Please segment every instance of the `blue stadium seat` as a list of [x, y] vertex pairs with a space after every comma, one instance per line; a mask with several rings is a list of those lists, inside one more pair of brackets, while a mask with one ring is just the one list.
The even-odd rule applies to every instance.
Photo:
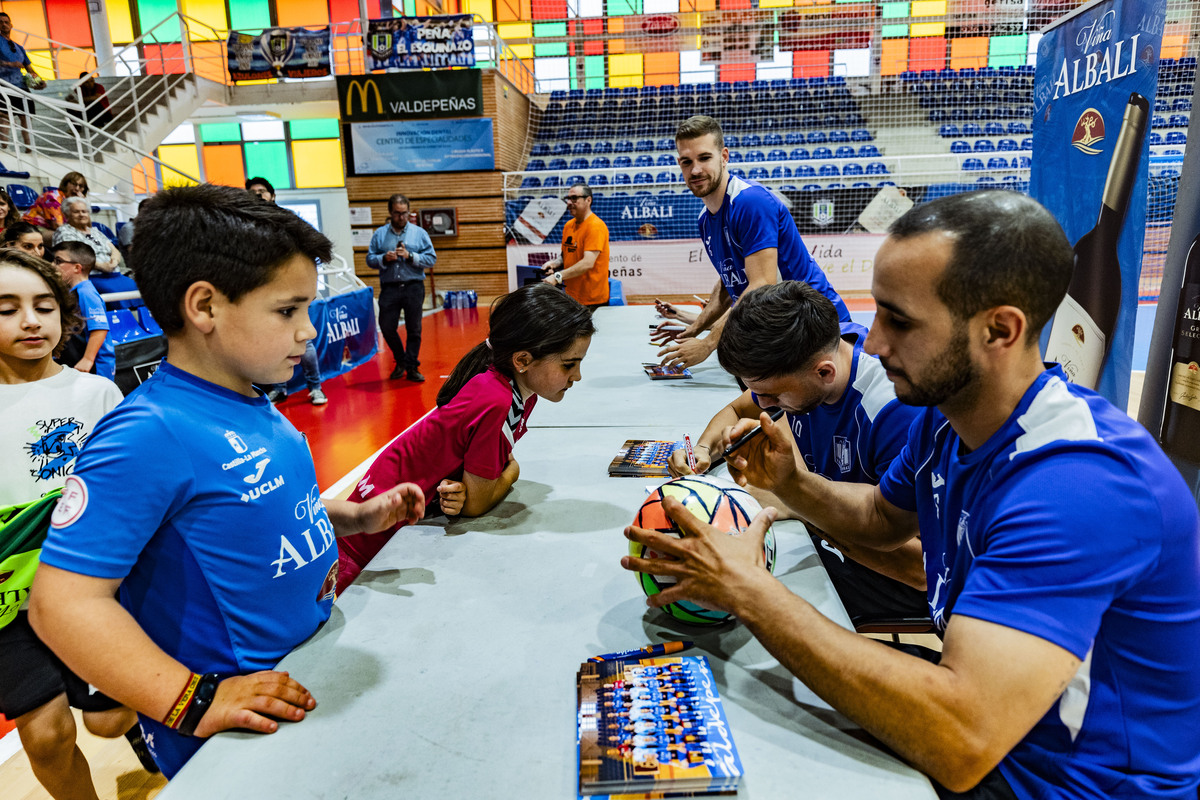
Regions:
[[1164, 140], [1162, 134], [1157, 131], [1150, 131], [1147, 140], [1149, 145], [1160, 145], [1164, 144]]
[[873, 141], [874, 137], [868, 129], [856, 128], [850, 132], [850, 140], [856, 143]]
[[1152, 128], [1163, 128], [1167, 127], [1167, 121], [1165, 117], [1161, 115], [1155, 114], [1152, 118]]
[[880, 188], [892, 186], [896, 186], [895, 182], [888, 180], [883, 181], [878, 181], [875, 185]]
[[731, 148], [736, 148], [741, 146], [740, 137], [735, 134], [726, 134], [724, 137], [726, 147]]
[[670, 155], [666, 153], [661, 153], [655, 161], [655, 166], [673, 166], [676, 164], [676, 160]]
[[38, 197], [38, 193], [33, 188], [23, 184], [8, 184], [6, 188], [9, 195], [19, 210], [26, 210], [34, 205]]
[[828, 135], [828, 141], [832, 143], [845, 143], [850, 141], [850, 135], [848, 131], [844, 130], [831, 130]]
[[889, 174], [889, 171], [886, 165], [882, 162], [871, 162], [866, 166], [865, 173], [869, 175]]
[[864, 169], [862, 165], [857, 163], [849, 163], [842, 168], [842, 176], [856, 176], [864, 174]]
[[1017, 183], [1021, 181], [1020, 176], [1010, 174], [1004, 176], [1001, 180], [1002, 183]]
[[745, 159], [742, 153], [737, 150], [732, 150], [729, 155], [729, 163], [743, 163]]
[[967, 158], [963, 161], [962, 168], [969, 171], [982, 170], [984, 169], [984, 163], [980, 158], [974, 157]]
[[837, 165], [829, 164], [823, 164], [818, 171], [818, 174], [822, 177], [831, 177], [840, 175], [840, 171]]
[[1007, 158], [995, 156], [990, 158], [987, 163], [987, 168], [991, 170], [1004, 169], [1010, 168]]
[[634, 152], [634, 145], [632, 141], [627, 139], [622, 139], [614, 143], [613, 148], [613, 153], [629, 153]]
[[[544, 160], [540, 159], [531, 159], [526, 166], [526, 171], [539, 171], [547, 168]], [[18, 208], [22, 207], [21, 201], [18, 200], [17, 197], [12, 195], [12, 189], [14, 185], [8, 185], [9, 192]], [[31, 207], [33, 203], [29, 203], [25, 208]], [[36, 200], [36, 193], [33, 198]]]
[[570, 187], [574, 185], [587, 183], [583, 175], [576, 174], [569, 177], [564, 181], [564, 186]]
[[784, 136], [785, 144], [788, 146], [803, 144], [805, 141], [804, 135], [795, 131], [790, 131]]
[[1171, 111], [1188, 112], [1192, 111], [1192, 102], [1190, 98], [1183, 97], [1179, 97], [1172, 102]]
[[613, 168], [628, 168], [632, 167], [632, 159], [627, 155], [619, 155], [614, 158], [612, 164]]
[[801, 188], [802, 191], [820, 191], [823, 187], [819, 184], [804, 184]]
[[1187, 128], [1189, 123], [1189, 119], [1187, 115], [1181, 114], [1171, 114], [1168, 119], [1168, 127], [1177, 128]]
[[633, 176], [633, 183], [638, 184], [654, 183], [654, 175], [648, 172], [639, 172]]
[[552, 154], [556, 156], [565, 156], [571, 154], [571, 145], [567, 142], [558, 142], [553, 149]]
[[535, 143], [532, 148], [530, 155], [533, 157], [550, 156], [550, 149], [548, 145], [544, 143]]
[[1187, 141], [1187, 137], [1185, 131], [1169, 131], [1165, 137], [1165, 143], [1169, 145], [1185, 145]]
[[794, 171], [794, 177], [816, 177], [817, 173], [815, 167], [809, 164], [803, 164], [796, 167]]
[[654, 150], [659, 151], [675, 151], [675, 143], [673, 139], [664, 137], [657, 140]]
[[729, 173], [734, 176], [741, 178], [746, 178], [746, 173], [744, 169], [738, 168], [729, 169]]
[[605, 169], [611, 167], [610, 159], [604, 156], [600, 156], [592, 159], [591, 165], [591, 169]]
[[612, 183], [614, 185], [628, 185], [632, 183], [631, 176], [626, 173], [617, 173], [613, 176]]
[[579, 156], [583, 156], [590, 155], [592, 151], [592, 147], [590, 143], [581, 141], [575, 143], [571, 151], [572, 155]]
[[585, 170], [590, 168], [590, 163], [588, 159], [583, 157], [578, 157], [571, 160], [567, 169], [576, 170]]
[[757, 133], [750, 133], [743, 137], [741, 143], [742, 147], [760, 147], [762, 144], [762, 139]]
[[593, 146], [592, 151], [593, 155], [610, 154], [614, 152], [614, 148], [612, 142], [606, 140], [597, 142]]
[[1033, 150], [1033, 141], [1032, 137], [1026, 137], [1021, 140], [1020, 146], [1020, 150]]
[[1008, 138], [998, 140], [997, 145], [997, 150], [1002, 151], [1015, 151], [1019, 150], [1019, 146], [1015, 139]]
[[832, 182], [826, 185], [825, 189], [840, 189], [845, 188], [845, 184], [841, 182]]
[[791, 168], [786, 166], [777, 166], [772, 169], [770, 176], [772, 178], [778, 179], [783, 178], [789, 178], [793, 176]]
[[978, 184], [995, 183], [996, 179], [992, 176], [978, 176], [975, 182]]
[[632, 165], [636, 168], [650, 167], [654, 166], [654, 161], [653, 157], [647, 154], [641, 154], [636, 157]]
[[637, 152], [649, 152], [655, 150], [654, 141], [651, 139], [644, 138], [637, 140], [634, 149]]
[[975, 141], [973, 149], [976, 152], [992, 152], [996, 150], [995, 143], [988, 139], [979, 139]]
[[1005, 132], [1004, 126], [1000, 122], [991, 121], [984, 125], [984, 134], [988, 136], [1002, 136]]
[[971, 122], [963, 124], [962, 129], [962, 136], [983, 136], [983, 129], [979, 124]]
[[939, 129], [939, 136], [943, 138], [953, 138], [961, 135], [961, 132], [958, 126], [953, 124], [942, 124]]
[[1032, 159], [1027, 156], [1019, 156], [1019, 168], [1024, 169], [1030, 169], [1032, 166]]
[[811, 131], [806, 136], [806, 144], [822, 144], [828, 141], [827, 134], [823, 131]]
[[568, 164], [565, 158], [554, 158], [548, 163], [547, 169], [552, 170], [563, 170], [568, 169]]
[[1012, 121], [1007, 124], [1006, 133], [1013, 135], [1025, 135], [1031, 133], [1029, 124], [1023, 121]]
[[857, 181], [851, 184], [851, 188], [870, 188], [872, 184], [867, 181]]
[[877, 146], [873, 144], [866, 144], [859, 147], [857, 155], [860, 157], [877, 157], [881, 154]]
[[523, 179], [519, 187], [520, 189], [535, 188], [541, 188], [541, 180], [534, 176], [528, 176]]
[[833, 158], [833, 151], [829, 147], [823, 146], [814, 148], [812, 159], [828, 159]]
[[542, 182], [542, 188], [552, 188], [561, 186], [561, 181], [558, 175], [549, 175]]
[[672, 172], [664, 171], [660, 171], [655, 178], [655, 183], [672, 183], [676, 181], [676, 177]]
[[761, 162], [766, 160], [764, 153], [760, 150], [748, 150], [745, 155], [745, 160], [748, 162]]
[[770, 150], [767, 154], [767, 160], [772, 161], [778, 161], [787, 160], [788, 156], [787, 152], [785, 150], [778, 148]]
[[783, 137], [778, 133], [773, 132], [766, 134], [763, 138], [763, 146], [770, 147], [777, 147], [784, 144]]
[[810, 158], [812, 154], [805, 148], [799, 147], [791, 150], [788, 155], [790, 160], [805, 160]]
[[588, 176], [587, 183], [590, 186], [604, 186], [609, 184], [608, 177], [603, 174], [595, 174]]
[[841, 145], [835, 150], [834, 157], [837, 158], [851, 158], [855, 157], [856, 153], [855, 149], [848, 145]]
[[763, 167], [753, 167], [748, 174], [748, 178], [755, 180], [762, 180], [769, 177], [767, 170]]

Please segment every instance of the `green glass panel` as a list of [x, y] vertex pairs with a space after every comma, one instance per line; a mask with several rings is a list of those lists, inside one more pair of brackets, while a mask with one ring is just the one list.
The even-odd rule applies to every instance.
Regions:
[[201, 141], [205, 143], [228, 142], [241, 142], [241, 129], [239, 123], [232, 122], [230, 123], [208, 123], [199, 125]]
[[268, 28], [272, 26], [269, 0], [228, 0], [230, 15], [230, 27], [235, 30], [252, 30]]
[[178, 11], [176, 0], [138, 0], [137, 5], [140, 27], [140, 34], [150, 34], [150, 40], [158, 43], [181, 42], [180, 28], [177, 19], [161, 24], [166, 18]]
[[533, 27], [534, 37], [560, 37], [567, 36], [567, 24], [564, 22], [555, 22], [553, 23], [535, 23]]
[[476, 64], [476, 68], [483, 69], [494, 68], [495, 65], [493, 61], [477, 60]]
[[416, 4], [415, 0], [404, 0], [404, 11], [406, 16], [412, 17], [417, 15], [416, 8]]
[[906, 37], [908, 34], [908, 24], [890, 24], [881, 26], [882, 38], [895, 38]]
[[992, 67], [1011, 66], [1019, 66], [1026, 63], [1028, 42], [1026, 34], [1006, 36], [995, 36], [990, 39], [988, 64]]
[[535, 56], [539, 57], [560, 56], [568, 56], [568, 44], [564, 42], [561, 43], [554, 43], [534, 44], [534, 50]]
[[606, 79], [605, 56], [586, 56], [584, 59], [586, 88], [606, 88]]
[[289, 126], [292, 139], [314, 139], [339, 138], [339, 121], [335, 117], [325, 119], [307, 119], [290, 121]]
[[642, 14], [643, 4], [642, 0], [609, 0], [607, 4], [609, 16], [620, 16], [627, 15]]
[[904, 17], [908, 17], [910, 13], [910, 6], [909, 2], [884, 2], [882, 5], [882, 16], [884, 19]]
[[244, 144], [246, 176], [251, 177], [263, 177], [270, 181], [276, 189], [292, 188], [286, 143], [282, 142], [254, 142]]

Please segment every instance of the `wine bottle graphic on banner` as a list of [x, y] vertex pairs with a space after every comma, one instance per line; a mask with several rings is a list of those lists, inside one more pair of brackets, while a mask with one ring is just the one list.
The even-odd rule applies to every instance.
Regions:
[[1163, 450], [1189, 463], [1200, 463], [1200, 235], [1191, 244], [1184, 272], [1184, 280], [1179, 299], [1173, 343], [1167, 399], [1161, 438]]
[[1141, 94], [1133, 93], [1127, 104], [1105, 183], [1098, 221], [1093, 229], [1079, 239], [1074, 248], [1075, 260], [1073, 275], [1066, 296], [1057, 310], [1047, 345], [1046, 360], [1058, 362], [1071, 382], [1095, 389], [1111, 344], [1119, 313], [1122, 293], [1121, 269], [1118, 257], [1118, 244], [1136, 175], [1149, 113], [1149, 102]]

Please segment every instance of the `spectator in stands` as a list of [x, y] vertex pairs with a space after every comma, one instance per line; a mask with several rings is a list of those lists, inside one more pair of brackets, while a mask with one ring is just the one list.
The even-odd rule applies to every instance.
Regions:
[[90, 205], [85, 198], [76, 196], [67, 198], [62, 205], [67, 224], [59, 226], [55, 231], [52, 238], [52, 244], [57, 245], [66, 241], [77, 241], [87, 243], [92, 249], [96, 257], [95, 269], [105, 272], [115, 272], [124, 265], [119, 251], [106, 236], [91, 224]]
[[[393, 194], [388, 201], [390, 221], [376, 230], [371, 239], [366, 260], [369, 266], [380, 271], [379, 322], [383, 336], [391, 351], [396, 365], [388, 379], [406, 378], [414, 382], [424, 382], [424, 376], [418, 371], [424, 296], [424, 269], [434, 267], [437, 257], [429, 236], [423, 229], [409, 223], [410, 202], [404, 194]], [[397, 329], [401, 310], [405, 318], [407, 345], [400, 338]]]
[[[22, 72], [23, 68], [30, 77], [28, 87], [34, 89], [44, 88], [45, 82], [35, 71], [24, 48], [12, 40], [11, 36], [13, 25], [8, 13], [0, 12], [0, 79], [11, 86], [23, 90], [27, 88], [26, 80]], [[9, 130], [8, 113], [10, 109], [19, 127], [25, 144], [25, 152], [30, 152], [30, 124], [28, 116], [36, 112], [33, 103], [22, 97], [0, 95], [0, 136], [6, 141], [16, 141]]]
[[[27, 504], [61, 488], [74, 467], [75, 457], [102, 417], [122, 402], [122, 394], [111, 381], [61, 366], [52, 357], [63, 350], [65, 338], [81, 323], [73, 297], [55, 269], [39, 258], [11, 249], [0, 254], [0, 408], [0, 458], [6, 465], [0, 484], [0, 507]], [[8, 604], [0, 620], [0, 711], [14, 723], [35, 777], [52, 797], [59, 800], [97, 798], [87, 760], [76, 744], [76, 724], [70, 707], [81, 708], [84, 725], [94, 734], [111, 737], [127, 734], [143, 759], [148, 759], [133, 712], [105, 696], [93, 692], [44, 645], [29, 626], [28, 613]], [[23, 562], [36, 564], [37, 552], [17, 549], [6, 558], [5, 592], [18, 597], [29, 584], [11, 570], [23, 571]], [[154, 762], [142, 760], [151, 769]]]
[[[688, 367], [702, 362], [715, 351], [730, 308], [745, 291], [783, 279], [804, 281], [831, 299], [842, 322], [850, 322], [849, 311], [805, 246], [789, 210], [773, 193], [756, 182], [729, 175], [727, 168], [729, 154], [720, 124], [709, 116], [693, 116], [681, 123], [676, 134], [677, 159], [687, 186], [706, 206], [699, 219], [700, 236], [719, 277], [709, 301], [696, 320], [679, 333], [662, 328], [657, 340], [675, 339], [659, 353], [665, 366]], [[711, 331], [706, 338], [698, 338], [705, 330]]]
[[[135, 229], [135, 224], [137, 217], [135, 216], [123, 224], [117, 232], [118, 240], [118, 247], [121, 252], [123, 258], [128, 264], [130, 257], [130, 250], [132, 245]], [[147, 200], [143, 199], [138, 206], [139, 214]]]
[[81, 173], [72, 171], [66, 174], [60, 182], [58, 189], [49, 188], [40, 196], [34, 204], [22, 217], [24, 221], [52, 233], [65, 222], [62, 207], [63, 201], [71, 197], [86, 197], [89, 191], [87, 180]]
[[761, 423], [765, 434], [727, 462], [736, 480], [769, 488], [813, 526], [861, 544], [892, 546], [920, 531], [932, 618], [944, 635], [944, 648], [926, 660], [843, 630], [761, 568], [765, 511], [742, 536], [731, 537], [696, 519], [670, 498], [664, 508], [683, 530], [681, 538], [632, 527], [625, 534], [666, 557], [652, 560], [625, 558], [622, 566], [679, 580], [649, 601], [653, 607], [684, 599], [731, 613], [810, 689], [948, 790], [972, 798], [1194, 798], [1200, 768], [1200, 519], [1189, 487], [1146, 429], [1093, 391], [1068, 382], [1060, 366], [1042, 364], [1038, 335], [1066, 293], [1073, 269], [1072, 247], [1049, 211], [1019, 192], [961, 193], [916, 206], [893, 224], [875, 259], [871, 291], [879, 308], [865, 346], [879, 357], [901, 402], [922, 406], [902, 449], [877, 486], [829, 481], [807, 470], [788, 431], [764, 414], [728, 429], [723, 444]]
[[[309, 393], [310, 401], [313, 405], [323, 405], [328, 403], [328, 399], [322, 389], [322, 376], [319, 363], [319, 356], [313, 340], [306, 341], [305, 352], [301, 360], [301, 367]], [[266, 178], [255, 177], [246, 181], [246, 190], [262, 201], [275, 205], [275, 193], [272, 185]], [[280, 403], [288, 397], [286, 382], [264, 386], [268, 399], [273, 403]]]
[[14, 223], [6, 228], [4, 234], [5, 247], [13, 247], [27, 252], [40, 258], [44, 256], [44, 238], [40, 230], [29, 223], [22, 220]]
[[110, 327], [105, 304], [89, 277], [95, 265], [95, 256], [88, 243], [80, 241], [66, 241], [53, 246], [51, 250], [51, 260], [73, 293], [84, 321], [84, 331], [74, 337], [75, 343], [64, 351], [64, 362], [81, 372], [93, 372], [111, 380], [115, 377], [115, 349], [109, 334]]
[[547, 274], [544, 282], [554, 285], [562, 285], [568, 295], [594, 313], [595, 309], [608, 304], [609, 298], [609, 232], [605, 223], [592, 212], [592, 189], [584, 183], [578, 183], [570, 187], [566, 195], [567, 208], [573, 218], [565, 223], [563, 234], [562, 251], [560, 256], [546, 263], [544, 269]]
[[[108, 127], [113, 121], [109, 101], [106, 96], [106, 89], [95, 80], [95, 74], [84, 71], [79, 74], [79, 78], [87, 78], [79, 87], [79, 100], [84, 106], [84, 113], [88, 121], [98, 128]], [[75, 100], [74, 93], [69, 93], [67, 100]]]
[[14, 224], [20, 221], [20, 214], [8, 193], [4, 190], [0, 189], [0, 235]]

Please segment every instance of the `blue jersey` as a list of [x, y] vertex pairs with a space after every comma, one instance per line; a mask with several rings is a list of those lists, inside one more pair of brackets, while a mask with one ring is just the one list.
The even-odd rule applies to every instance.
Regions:
[[[96, 288], [90, 280], [83, 280], [71, 289], [75, 292], [81, 315], [85, 320], [86, 334], [82, 337], [86, 341], [91, 332], [98, 330], [110, 330], [105, 304]], [[115, 351], [111, 336], [106, 336], [94, 360], [95, 373], [111, 380], [115, 377]]]
[[1065, 648], [1083, 662], [1060, 699], [999, 765], [1019, 798], [1195, 798], [1200, 771], [1200, 523], [1195, 502], [1179, 473], [1144, 428], [1094, 392], [1068, 383], [1057, 364], [1035, 380], [1006, 422], [980, 448], [968, 453], [944, 416], [926, 408], [911, 429], [908, 443], [879, 484], [885, 499], [918, 514], [933, 618], [942, 627], [957, 613], [1028, 633]]
[[777, 248], [777, 261], [781, 280], [805, 281], [832, 301], [842, 322], [850, 322], [850, 316], [847, 308], [805, 246], [788, 209], [774, 194], [758, 183], [730, 175], [721, 208], [715, 215], [704, 208], [699, 215], [699, 232], [707, 253], [731, 299], [736, 301], [746, 288], [748, 281], [745, 269], [745, 257], [764, 249]]
[[[313, 463], [304, 438], [264, 397], [250, 398], [200, 379], [164, 362], [156, 373], [99, 424], [78, 459], [57, 509], [42, 554], [43, 562], [81, 575], [122, 580], [119, 601], [160, 648], [194, 672], [233, 675], [268, 669], [318, 628], [331, 612], [338, 556], [333, 529], [319, 496]], [[201, 744], [143, 716], [142, 725], [158, 765], [170, 777]]]
[[909, 428], [922, 409], [906, 405], [897, 400], [893, 386], [878, 359], [862, 351], [868, 331], [856, 323], [844, 323], [841, 328], [843, 338], [853, 339], [854, 347], [847, 388], [836, 403], [822, 404], [805, 415], [787, 414], [788, 423], [809, 470], [833, 481], [877, 484], [906, 442]]

